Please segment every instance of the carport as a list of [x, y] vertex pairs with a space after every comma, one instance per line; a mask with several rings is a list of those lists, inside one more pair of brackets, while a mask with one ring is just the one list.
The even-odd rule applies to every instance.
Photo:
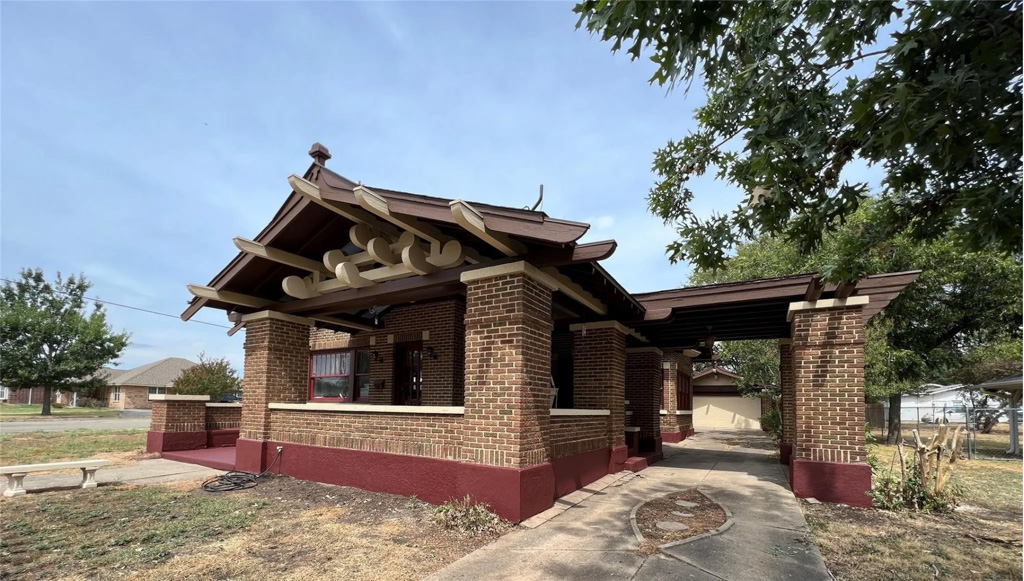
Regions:
[[686, 288], [633, 295], [645, 309], [644, 320], [629, 324], [662, 351], [691, 350], [695, 361], [710, 361], [714, 342], [756, 339], [778, 339], [782, 396], [783, 438], [780, 447], [780, 461], [787, 466], [795, 495], [862, 506], [870, 505], [865, 493], [870, 487], [870, 469], [866, 462], [864, 394], [864, 326], [921, 273], [914, 271], [869, 276], [856, 282], [824, 285], [812, 274]]

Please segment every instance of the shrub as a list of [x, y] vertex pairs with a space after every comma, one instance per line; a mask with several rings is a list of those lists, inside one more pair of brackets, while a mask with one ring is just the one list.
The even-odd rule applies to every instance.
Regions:
[[[901, 441], [898, 450], [889, 467], [881, 465], [874, 454], [867, 459], [872, 468], [872, 487], [868, 494], [878, 507], [890, 510], [908, 509], [943, 512], [953, 509], [964, 492], [959, 486], [950, 482], [962, 443], [960, 426], [947, 441], [948, 426], [944, 425], [928, 444], [921, 441], [917, 430], [912, 431], [917, 443], [908, 458]], [[895, 469], [896, 458], [899, 458], [899, 471]]]
[[499, 532], [507, 525], [502, 519], [490, 511], [487, 504], [474, 504], [469, 495], [459, 501], [454, 499], [434, 508], [432, 515], [432, 521], [443, 528], [458, 531], [469, 536], [474, 536], [480, 534], [490, 534]]
[[771, 408], [761, 416], [760, 421], [762, 429], [768, 433], [773, 438], [777, 441], [781, 440], [782, 436], [782, 424], [781, 415], [778, 409]]

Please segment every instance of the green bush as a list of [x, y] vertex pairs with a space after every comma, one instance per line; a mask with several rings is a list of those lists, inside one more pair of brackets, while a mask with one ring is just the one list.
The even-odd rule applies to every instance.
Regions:
[[888, 510], [920, 510], [934, 512], [947, 512], [955, 508], [964, 491], [958, 484], [952, 484], [940, 493], [935, 493], [924, 485], [914, 470], [908, 469], [905, 481], [900, 471], [881, 465], [876, 456], [872, 455], [867, 460], [872, 469], [872, 488], [868, 493], [876, 507]]
[[762, 429], [768, 433], [773, 438], [777, 441], [781, 440], [782, 436], [782, 424], [781, 415], [778, 409], [771, 408], [761, 416], [760, 421]]
[[432, 522], [446, 529], [458, 531], [470, 536], [481, 534], [491, 534], [499, 532], [506, 527], [506, 522], [490, 511], [487, 504], [474, 504], [469, 495], [460, 500], [451, 500], [435, 508], [432, 515]]

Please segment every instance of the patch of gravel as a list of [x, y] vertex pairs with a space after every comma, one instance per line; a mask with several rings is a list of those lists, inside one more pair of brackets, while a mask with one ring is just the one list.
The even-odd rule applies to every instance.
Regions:
[[[645, 539], [658, 545], [662, 545], [695, 536], [720, 527], [727, 519], [726, 513], [715, 503], [695, 489], [690, 489], [655, 499], [644, 504], [636, 511], [636, 523]], [[658, 524], [679, 523], [686, 525], [687, 530], [666, 530]], [[682, 513], [678, 510], [680, 506], [686, 506], [688, 512]]]

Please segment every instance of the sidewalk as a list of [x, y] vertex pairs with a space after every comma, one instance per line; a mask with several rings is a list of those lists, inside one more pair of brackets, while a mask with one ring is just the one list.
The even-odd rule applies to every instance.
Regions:
[[[506, 579], [513, 571], [517, 580], [544, 579], [673, 579], [751, 581], [791, 580], [813, 581], [830, 579], [817, 548], [809, 539], [807, 526], [797, 500], [792, 494], [783, 468], [771, 451], [774, 447], [761, 432], [713, 432], [701, 434], [679, 445], [665, 445], [666, 459], [634, 476], [619, 479], [570, 508], [549, 512], [550, 519], [533, 528], [521, 527], [438, 572], [430, 579]], [[636, 504], [671, 492], [696, 486], [732, 512], [734, 523], [726, 532], [670, 548], [649, 557], [635, 552], [639, 546], [629, 522], [630, 511]]]
[[[152, 484], [169, 483], [194, 480], [203, 480], [214, 475], [222, 474], [223, 470], [217, 470], [201, 466], [158, 458], [140, 461], [134, 465], [108, 468], [102, 468], [96, 472], [96, 479], [100, 486], [113, 483], [136, 484]], [[38, 475], [30, 474], [26, 477], [24, 483], [29, 495], [34, 493], [56, 489], [74, 489], [80, 485], [82, 478], [80, 471], [64, 471]], [[2, 478], [0, 484], [0, 493], [7, 488], [6, 478]]]

